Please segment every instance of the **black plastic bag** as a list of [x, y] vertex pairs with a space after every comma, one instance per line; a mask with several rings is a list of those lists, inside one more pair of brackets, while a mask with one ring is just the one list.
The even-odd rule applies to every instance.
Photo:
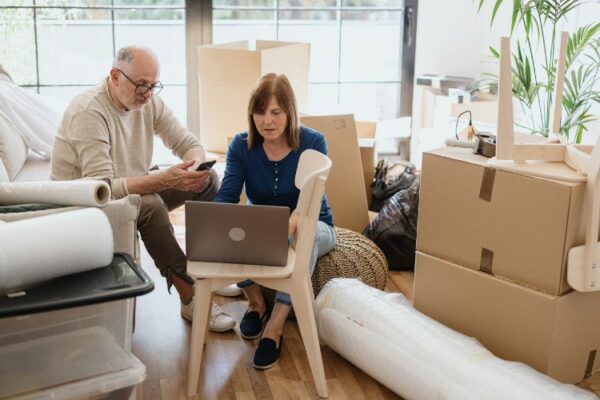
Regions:
[[415, 262], [416, 241], [419, 197], [420, 180], [417, 176], [410, 187], [400, 191], [388, 199], [379, 214], [363, 233], [367, 237], [377, 244], [384, 254], [388, 262], [389, 270], [413, 270]]
[[411, 186], [415, 179], [415, 167], [411, 164], [405, 161], [391, 162], [383, 159], [378, 162], [376, 169], [374, 180], [372, 184], [372, 196], [370, 210], [378, 212], [392, 195]]

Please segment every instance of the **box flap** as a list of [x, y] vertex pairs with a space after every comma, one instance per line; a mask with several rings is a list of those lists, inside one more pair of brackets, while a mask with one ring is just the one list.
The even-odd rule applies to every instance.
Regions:
[[310, 61], [310, 44], [304, 43], [268, 42], [278, 45], [265, 50], [261, 51], [261, 76], [268, 73], [285, 74], [290, 82], [293, 88], [299, 110], [306, 110], [308, 103], [308, 88]]
[[332, 209], [335, 225], [358, 232], [362, 232], [369, 222], [363, 170], [353, 115], [333, 115], [329, 116], [321, 116], [301, 117], [301, 124], [317, 130], [324, 134], [327, 142], [329, 156], [333, 164], [327, 183], [326, 192]]
[[297, 44], [308, 46], [310, 45], [308, 43], [294, 42], [275, 41], [261, 40], [256, 40], [255, 44], [257, 51], [263, 51], [267, 50], [276, 49], [293, 45], [299, 45]]
[[[488, 162], [489, 158], [473, 153], [470, 149], [446, 146], [448, 147], [442, 147], [422, 153], [424, 158], [427, 154], [435, 155], [446, 158], [463, 161], [488, 167]], [[580, 185], [581, 183], [537, 177], [529, 176], [531, 175], [520, 174], [513, 172], [505, 172], [508, 173], [512, 173], [516, 175], [528, 176], [534, 179], [547, 180], [559, 184], [571, 187]], [[536, 139], [527, 142], [527, 143], [531, 142], [536, 143]], [[531, 135], [523, 135], [526, 136], [533, 136]]]
[[243, 41], [232, 42], [226, 43], [214, 44], [199, 46], [203, 48], [221, 49], [244, 50], [248, 51], [252, 51], [250, 44], [250, 41], [246, 40], [241, 40]]
[[[197, 48], [198, 56], [198, 80], [201, 85], [205, 82], [214, 82], [226, 85], [233, 85], [242, 83], [246, 86], [254, 84], [261, 75], [261, 59], [259, 53], [245, 49], [238, 49], [237, 45], [232, 47], [218, 46], [200, 46]], [[201, 92], [200, 100], [205, 95]], [[244, 42], [235, 42], [238, 44]]]

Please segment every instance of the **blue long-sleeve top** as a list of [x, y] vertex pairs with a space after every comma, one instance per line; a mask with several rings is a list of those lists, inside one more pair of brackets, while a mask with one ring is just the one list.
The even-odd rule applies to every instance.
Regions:
[[[225, 174], [219, 191], [214, 201], [226, 203], [239, 203], [242, 188], [245, 183], [246, 195], [251, 204], [266, 205], [287, 206], [293, 211], [296, 207], [300, 192], [294, 184], [295, 177], [300, 155], [304, 150], [313, 149], [327, 155], [327, 148], [324, 136], [316, 130], [301, 126], [300, 135], [300, 146], [298, 150], [292, 151], [280, 161], [270, 161], [261, 144], [248, 150], [247, 139], [247, 132], [237, 134], [232, 141], [227, 152]], [[333, 218], [325, 194], [322, 201], [319, 220], [333, 227]]]

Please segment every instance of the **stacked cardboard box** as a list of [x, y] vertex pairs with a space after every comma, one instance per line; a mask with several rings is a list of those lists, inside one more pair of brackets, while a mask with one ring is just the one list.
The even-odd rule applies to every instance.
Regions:
[[571, 183], [532, 177], [488, 168], [484, 157], [472, 154], [468, 149], [444, 148], [424, 154], [421, 182], [414, 297], [415, 308], [456, 330], [475, 337], [499, 357], [524, 363], [563, 382], [576, 383], [600, 368], [600, 297], [600, 293], [580, 293], [572, 290], [566, 280], [566, 260], [569, 249], [584, 242], [582, 215], [585, 184]]

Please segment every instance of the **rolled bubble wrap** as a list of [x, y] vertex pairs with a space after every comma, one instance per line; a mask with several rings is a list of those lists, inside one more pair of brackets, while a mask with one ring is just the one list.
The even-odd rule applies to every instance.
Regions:
[[105, 214], [97, 208], [89, 208], [8, 223], [0, 224], [0, 293], [10, 293], [52, 278], [85, 271], [108, 265], [113, 258], [113, 238], [111, 226]]
[[103, 207], [110, 199], [111, 195], [111, 191], [109, 186], [106, 182], [98, 180], [77, 180], [73, 181], [50, 181], [28, 182], [18, 182], [0, 183], [0, 205], [10, 205], [32, 203], [48, 203], [69, 206], [82, 206]]
[[355, 279], [335, 278], [327, 284], [316, 299], [315, 310], [319, 335], [326, 344], [349, 361], [397, 394], [408, 400], [429, 400], [433, 399], [456, 400], [506, 399], [568, 399], [598, 399], [594, 394], [578, 387], [561, 383], [521, 363], [505, 361], [496, 357], [476, 340], [459, 333], [417, 311], [404, 296], [398, 293], [386, 293], [370, 287]]

